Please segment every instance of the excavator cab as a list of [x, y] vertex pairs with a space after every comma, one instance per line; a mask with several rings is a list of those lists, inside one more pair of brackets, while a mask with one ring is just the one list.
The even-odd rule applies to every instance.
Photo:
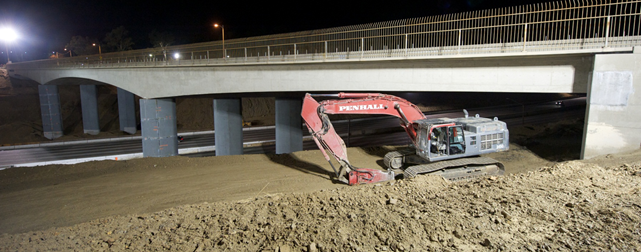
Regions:
[[448, 127], [448, 132], [449, 140], [448, 145], [449, 155], [455, 155], [464, 154], [465, 152], [465, 141], [464, 132], [462, 126], [456, 125], [458, 126], [452, 126]]
[[464, 154], [465, 152], [465, 140], [463, 128], [461, 126], [449, 124], [445, 124], [441, 125], [435, 125], [430, 127], [429, 140], [429, 145], [425, 147], [429, 148], [429, 158], [434, 158], [441, 157]]

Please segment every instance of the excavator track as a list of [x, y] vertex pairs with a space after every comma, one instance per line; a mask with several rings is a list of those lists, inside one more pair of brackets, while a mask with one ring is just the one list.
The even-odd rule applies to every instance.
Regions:
[[449, 180], [453, 181], [466, 180], [480, 177], [500, 175], [504, 174], [504, 168], [503, 164], [496, 160], [488, 157], [473, 157], [471, 158], [463, 158], [443, 161], [427, 164], [410, 166], [404, 170], [404, 176], [410, 178], [414, 177], [418, 174], [431, 173], [436, 175], [440, 175]]
[[407, 150], [406, 148], [406, 150], [392, 151], [387, 153], [384, 157], [384, 165], [389, 169], [395, 169], [393, 170], [400, 169], [403, 165], [403, 158], [405, 155], [409, 155], [414, 153], [415, 152], [411, 149]]

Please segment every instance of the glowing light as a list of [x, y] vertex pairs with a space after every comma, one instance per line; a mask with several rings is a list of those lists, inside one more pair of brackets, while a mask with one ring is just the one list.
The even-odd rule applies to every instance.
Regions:
[[18, 37], [18, 35], [13, 29], [8, 27], [3, 27], [5, 28], [0, 28], [0, 39], [6, 42], [11, 42], [15, 41]]
[[179, 53], [175, 53], [174, 56], [174, 58], [179, 59], [180, 58], [180, 54]]

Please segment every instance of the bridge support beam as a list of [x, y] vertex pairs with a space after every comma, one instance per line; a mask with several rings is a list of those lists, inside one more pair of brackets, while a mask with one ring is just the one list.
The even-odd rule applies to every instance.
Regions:
[[58, 87], [54, 85], [39, 85], [38, 87], [40, 104], [42, 121], [43, 127], [43, 134], [45, 138], [49, 139], [53, 139], [63, 136], [63, 130], [61, 108]]
[[581, 158], [585, 159], [601, 155], [625, 152], [641, 148], [641, 102], [641, 52], [641, 47], [635, 47], [633, 54], [596, 54], [594, 60], [594, 68], [591, 82], [588, 88], [588, 97]]
[[233, 155], [243, 155], [243, 138], [242, 121], [241, 98], [234, 98], [232, 99], [213, 99], [214, 121], [216, 154], [216, 156]]
[[290, 153], [303, 150], [303, 133], [301, 128], [302, 122], [301, 115], [302, 99], [294, 99], [278, 98], [275, 99], [275, 110], [276, 150], [276, 154]]
[[123, 89], [119, 88], [117, 90], [117, 94], [119, 114], [120, 130], [127, 133], [131, 134], [135, 134], [137, 130], [135, 107], [135, 100], [133, 94]]
[[96, 85], [80, 85], [80, 92], [82, 117], [84, 133], [92, 135], [98, 135], [100, 131], [99, 124], [99, 119], [97, 97]]
[[143, 157], [165, 157], [178, 155], [177, 127], [176, 118], [176, 107], [174, 99], [140, 99], [141, 126], [143, 149]]

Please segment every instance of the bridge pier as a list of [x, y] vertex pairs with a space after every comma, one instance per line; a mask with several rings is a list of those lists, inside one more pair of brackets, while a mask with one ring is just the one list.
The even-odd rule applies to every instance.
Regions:
[[80, 85], [81, 107], [82, 114], [83, 128], [85, 134], [96, 135], [100, 134], [98, 109], [97, 96], [96, 85]]
[[42, 121], [43, 131], [44, 137], [51, 140], [63, 136], [63, 130], [61, 108], [58, 87], [54, 85], [39, 85], [38, 87], [40, 104]]
[[276, 150], [276, 154], [290, 153], [303, 150], [303, 133], [301, 128], [302, 120], [300, 115], [302, 106], [302, 99], [296, 99], [278, 98], [275, 99], [275, 110]]
[[174, 99], [140, 99], [141, 124], [141, 128], [143, 148], [143, 157], [166, 157], [178, 155], [177, 127], [176, 118], [176, 107]]
[[137, 130], [136, 118], [135, 109], [135, 103], [134, 94], [130, 93], [130, 92], [120, 88], [117, 88], [117, 94], [119, 114], [120, 130], [127, 133], [131, 134], [135, 134]]
[[214, 99], [213, 102], [215, 138], [216, 156], [233, 155], [243, 155], [243, 138], [242, 121], [241, 98], [233, 98], [231, 99]]
[[641, 120], [639, 116], [641, 112], [641, 68], [641, 47], [635, 47], [633, 54], [596, 54], [594, 60], [594, 67], [591, 81], [588, 87], [588, 96], [581, 158], [586, 159], [600, 155], [627, 152], [641, 148]]

